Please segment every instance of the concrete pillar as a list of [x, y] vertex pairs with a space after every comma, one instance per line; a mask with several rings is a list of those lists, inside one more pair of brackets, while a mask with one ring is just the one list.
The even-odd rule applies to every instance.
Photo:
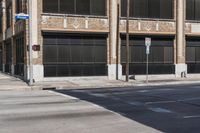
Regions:
[[108, 75], [109, 79], [114, 80], [117, 78], [117, 74], [119, 79], [120, 79], [122, 75], [122, 68], [121, 64], [117, 64], [117, 56], [118, 56], [119, 59], [120, 55], [117, 55], [117, 51], [116, 53], [117, 45], [117, 6], [119, 1], [117, 0], [110, 0], [109, 7], [109, 20], [110, 26], [108, 27], [110, 27], [109, 31], [110, 29], [109, 38], [109, 58], [108, 71]]
[[2, 71], [5, 72], [5, 60], [6, 56], [5, 55], [5, 41], [4, 43], [5, 39], [6, 27], [6, 7], [5, 0], [2, 0], [2, 14], [3, 12], [2, 21], [2, 26], [3, 24], [2, 28], [3, 38], [2, 51], [2, 55], [3, 59], [2, 60], [3, 66]]
[[[31, 7], [29, 8], [33, 9], [31, 11], [32, 21], [31, 19], [32, 23], [32, 45], [37, 45], [41, 44], [39, 42], [38, 36], [39, 36], [38, 34], [39, 28], [38, 24], [39, 26], [38, 15], [38, 8], [39, 8], [38, 4], [38, 0], [32, 0]], [[44, 74], [43, 65], [42, 65], [40, 60], [41, 60], [39, 55], [39, 51], [34, 51], [32, 52], [33, 62], [33, 77], [34, 81], [39, 81], [43, 80]], [[28, 72], [28, 76], [29, 78], [29, 74]], [[29, 68], [29, 66], [26, 67]], [[27, 69], [28, 71], [30, 70], [28, 69]]]
[[177, 0], [176, 5], [176, 56], [175, 73], [177, 77], [179, 77], [183, 74], [187, 74], [187, 65], [185, 63], [185, 0]]

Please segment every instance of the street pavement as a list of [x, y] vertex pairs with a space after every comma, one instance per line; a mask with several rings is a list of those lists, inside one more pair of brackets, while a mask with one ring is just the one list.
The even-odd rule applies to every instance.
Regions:
[[[120, 88], [92, 89], [66, 90], [62, 90], [58, 91], [58, 92], [72, 96], [95, 104], [117, 113], [125, 117], [142, 124], [165, 133], [200, 133], [200, 84], [192, 85], [178, 85], [168, 86], [146, 87], [136, 87]], [[132, 133], [138, 133], [133, 131], [132, 131]]]
[[51, 91], [0, 91], [0, 133], [159, 133], [159, 131], [128, 118], [118, 113], [95, 104], [57, 92]]
[[[78, 84], [78, 79], [73, 80], [74, 82], [69, 81], [72, 86], [68, 86], [68, 83], [61, 87], [54, 90], [35, 90], [19, 79], [0, 73], [0, 133], [81, 133], [157, 133], [161, 132], [172, 133], [200, 133], [200, 85], [198, 79], [193, 83], [193, 80], [186, 82], [183, 80], [166, 79], [159, 80], [155, 78], [147, 85], [140, 86], [128, 84], [123, 84], [124, 82], [102, 80], [92, 79], [94, 80], [82, 79], [81, 78]], [[166, 80], [172, 81], [171, 85], [165, 83]], [[109, 88], [109, 86], [115, 86], [116, 83], [118, 87]], [[98, 89], [98, 85], [93, 88], [97, 82], [100, 85]], [[51, 89], [51, 86], [46, 87]]]

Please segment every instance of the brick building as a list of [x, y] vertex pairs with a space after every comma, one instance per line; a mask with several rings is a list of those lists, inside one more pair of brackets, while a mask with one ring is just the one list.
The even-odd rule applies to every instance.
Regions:
[[[1, 0], [0, 19], [0, 68], [3, 72], [20, 77], [26, 81], [29, 81], [29, 52], [28, 48], [29, 42], [29, 20], [16, 20], [15, 15], [19, 13], [31, 14], [32, 30], [32, 44], [34, 49], [32, 53], [33, 59], [33, 77], [36, 82], [47, 80], [53, 78], [60, 79], [73, 77], [104, 76], [110, 79], [116, 79], [117, 74], [120, 78], [125, 72], [126, 17], [126, 0], [32, 0], [31, 4], [26, 0]], [[174, 74], [179, 77], [183, 71], [189, 74], [200, 73], [200, 8], [200, 0], [130, 0], [130, 68], [130, 75], [145, 74], [145, 64], [146, 60], [144, 43], [145, 37], [151, 37], [152, 41], [151, 52], [149, 56], [150, 62], [149, 70], [150, 74]], [[119, 27], [119, 38], [117, 32], [117, 15], [118, 3], [120, 11], [119, 14], [120, 18]], [[117, 42], [118, 38], [119, 40], [119, 46]]]

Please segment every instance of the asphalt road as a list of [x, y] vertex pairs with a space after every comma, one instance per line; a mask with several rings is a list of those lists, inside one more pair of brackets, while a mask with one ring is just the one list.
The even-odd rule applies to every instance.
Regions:
[[57, 92], [69, 95], [85, 101], [87, 101], [95, 104], [117, 113], [125, 117], [157, 130], [168, 133], [200, 133], [200, 85], [186, 85], [182, 86], [170, 86], [148, 87], [121, 88], [94, 89], [81, 90], [62, 90]]
[[[105, 108], [78, 98], [71, 97], [67, 95], [58, 92], [50, 91], [0, 91], [0, 133], [154, 133], [161, 132], [145, 125], [139, 123], [112, 111]], [[90, 91], [86, 91], [85, 95]], [[83, 94], [79, 92], [75, 94]], [[102, 99], [102, 101], [106, 101], [106, 99]]]

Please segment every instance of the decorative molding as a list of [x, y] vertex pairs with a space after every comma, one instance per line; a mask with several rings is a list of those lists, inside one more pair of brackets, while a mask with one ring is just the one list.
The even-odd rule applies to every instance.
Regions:
[[74, 20], [72, 24], [72, 25], [74, 29], [78, 29], [80, 25], [80, 24], [77, 18], [74, 18]]
[[43, 15], [42, 18], [41, 23], [42, 29], [51, 29], [64, 30], [73, 31], [71, 30], [78, 31], [82, 31], [80, 30], [86, 31], [84, 30], [93, 31], [109, 31], [109, 23], [108, 19], [97, 18], [81, 17], [57, 16], [49, 16]]

